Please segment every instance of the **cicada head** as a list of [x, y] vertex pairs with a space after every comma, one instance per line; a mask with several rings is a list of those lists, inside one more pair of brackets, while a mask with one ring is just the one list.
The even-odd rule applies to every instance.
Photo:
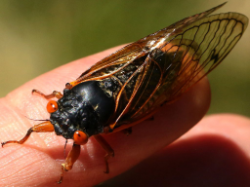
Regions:
[[61, 135], [67, 139], [73, 139], [76, 144], [85, 144], [89, 136], [96, 134], [102, 133], [105, 125], [110, 117], [113, 113], [115, 107], [115, 103], [113, 98], [108, 96], [99, 85], [100, 85], [98, 81], [91, 81], [87, 82], [84, 82], [76, 86], [71, 89], [64, 89], [64, 96], [56, 102], [54, 101], [50, 101], [47, 106], [47, 110], [51, 113], [50, 121], [54, 126], [55, 131], [57, 135]]

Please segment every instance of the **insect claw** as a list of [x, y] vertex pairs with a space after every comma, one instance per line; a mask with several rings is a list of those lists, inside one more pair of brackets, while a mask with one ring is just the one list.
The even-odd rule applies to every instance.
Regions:
[[6, 143], [5, 142], [1, 142], [1, 143], [2, 149], [3, 147]]
[[59, 181], [57, 181], [57, 184], [61, 184], [63, 180], [63, 176], [65, 171], [68, 171], [65, 169], [65, 165], [64, 162], [61, 166], [61, 175]]
[[33, 95], [34, 93], [35, 92], [38, 90], [34, 89], [33, 89], [32, 92]]
[[61, 184], [63, 180], [63, 177], [60, 177], [60, 180], [55, 183], [60, 184]]
[[35, 93], [43, 97], [46, 97], [45, 94], [44, 94], [41, 92], [35, 89], [33, 89], [32, 92], [33, 95]]

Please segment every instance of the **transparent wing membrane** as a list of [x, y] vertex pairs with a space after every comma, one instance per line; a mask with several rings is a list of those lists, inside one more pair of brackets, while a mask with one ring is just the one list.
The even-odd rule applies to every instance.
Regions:
[[248, 18], [242, 14], [236, 13], [226, 13], [208, 16], [213, 12], [225, 4], [225, 3], [216, 7], [201, 13], [186, 18], [141, 39], [136, 42], [129, 45], [114, 53], [97, 63], [84, 73], [75, 81], [70, 83], [73, 86], [86, 81], [95, 80], [99, 81], [107, 79], [116, 80], [119, 85], [119, 90], [116, 91], [116, 107], [114, 117], [115, 121], [112, 127], [119, 126], [125, 123], [137, 121], [150, 115], [162, 105], [175, 100], [189, 89], [203, 77], [217, 66], [228, 54], [240, 39], [248, 24]]
[[[158, 70], [154, 70], [154, 68], [150, 67], [149, 75], [143, 82], [137, 94], [136, 99], [131, 106], [127, 116], [133, 119], [139, 119], [153, 112], [161, 105], [174, 100], [178, 98], [203, 77], [217, 66], [228, 54], [239, 40], [246, 28], [249, 20], [243, 15], [236, 13], [227, 13], [225, 14], [219, 14], [203, 18], [189, 25], [186, 25], [180, 29], [175, 34], [171, 33], [171, 39], [166, 37], [165, 45], [162, 45], [160, 49], [156, 49], [150, 53], [150, 63], [154, 63]], [[154, 90], [150, 85], [151, 81], [155, 86]], [[155, 83], [156, 77], [160, 84]]]

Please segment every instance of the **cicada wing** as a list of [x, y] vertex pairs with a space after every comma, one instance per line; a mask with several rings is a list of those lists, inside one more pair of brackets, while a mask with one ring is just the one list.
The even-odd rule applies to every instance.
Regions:
[[[232, 49], [241, 37], [247, 27], [248, 19], [243, 15], [236, 13], [227, 13], [223, 14], [213, 15], [199, 20], [183, 28], [181, 32], [176, 33], [170, 40], [166, 39], [165, 45], [158, 49], [153, 50], [150, 54], [150, 61], [159, 70], [151, 72], [150, 76], [145, 77], [141, 82], [146, 82], [140, 85], [138, 92], [130, 103], [130, 109], [127, 109], [127, 114], [121, 119], [120, 123], [139, 120], [150, 114], [162, 105], [178, 98], [202, 78], [216, 67], [227, 55]], [[150, 89], [151, 81], [155, 85], [154, 89]], [[154, 82], [155, 76], [159, 82], [155, 84]], [[142, 97], [149, 89], [150, 93], [146, 94], [146, 97]]]
[[[130, 77], [124, 84], [117, 98], [116, 97], [117, 108], [116, 106], [116, 111], [119, 115], [116, 120], [117, 123], [119, 121], [122, 116], [124, 120], [124, 115], [131, 117], [130, 113], [131, 114], [135, 113], [137, 111], [138, 107], [142, 106], [146, 101], [157, 89], [160, 85], [162, 77], [161, 67], [159, 67], [159, 64], [154, 62], [150, 56], [151, 55], [147, 55], [146, 59], [140, 59], [145, 61], [140, 65], [140, 66]], [[126, 98], [123, 97], [125, 96]]]
[[105, 78], [120, 71], [131, 63], [137, 58], [145, 54], [142, 51], [142, 47], [134, 43], [129, 45], [128, 45], [112, 54], [103, 59], [94, 65], [89, 69], [83, 73], [82, 74], [76, 81], [69, 83], [73, 86], [74, 86], [82, 82], [88, 81], [91, 80], [100, 80]]
[[[246, 16], [236, 13], [226, 13], [224, 14], [213, 15], [198, 21], [195, 23], [189, 26], [181, 33], [177, 34], [174, 40], [170, 44], [174, 46], [170, 49], [172, 50], [176, 47], [176, 54], [182, 53], [182, 63], [181, 68], [175, 81], [172, 85], [169, 90], [165, 90], [168, 96], [165, 101], [170, 101], [175, 99], [179, 97], [203, 77], [210, 72], [226, 57], [236, 44], [239, 40], [243, 34], [248, 24], [248, 20]], [[166, 44], [166, 54], [170, 51]]]
[[154, 47], [162, 43], [162, 39], [166, 40], [165, 42], [171, 38], [177, 33], [181, 32], [182, 29], [196, 21], [201, 19], [207, 16], [225, 4], [225, 3], [201, 13], [184, 19], [178, 22], [156, 32], [143, 38], [138, 41], [127, 46], [121, 49], [110, 55], [98, 62], [89, 69], [83, 73], [81, 75], [77, 80], [71, 83], [72, 87], [82, 82], [89, 81], [87, 80], [101, 79], [113, 74], [121, 70], [126, 66], [127, 66], [134, 60], [152, 51]]

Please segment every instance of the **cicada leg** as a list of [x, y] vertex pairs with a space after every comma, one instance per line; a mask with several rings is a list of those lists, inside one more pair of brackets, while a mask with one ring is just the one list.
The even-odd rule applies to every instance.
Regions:
[[108, 173], [109, 173], [109, 168], [108, 159], [112, 157], [114, 157], [114, 152], [112, 148], [110, 146], [101, 135], [96, 135], [94, 136], [97, 141], [102, 147], [106, 152], [107, 153], [104, 157], [105, 164], [106, 166], [106, 170], [103, 172]]
[[39, 91], [35, 89], [33, 89], [32, 91], [32, 95], [34, 93], [38, 94], [43, 97], [47, 99], [50, 99], [56, 97], [58, 99], [59, 99], [63, 97], [63, 94], [62, 93], [58, 91], [54, 91], [50, 94], [46, 95]]
[[69, 152], [65, 161], [61, 166], [62, 166], [62, 171], [60, 179], [57, 183], [59, 184], [62, 183], [63, 179], [63, 175], [65, 171], [68, 171], [72, 169], [73, 165], [78, 158], [80, 154], [80, 145], [76, 144], [73, 144], [71, 151]]
[[32, 132], [53, 132], [54, 130], [54, 126], [49, 122], [51, 121], [48, 121], [41, 123], [34, 126], [29, 129], [26, 134], [22, 139], [18, 141], [19, 140], [11, 140], [4, 142], [0, 143], [2, 144], [2, 147], [7, 144], [11, 143], [15, 143], [22, 144], [27, 140]]

